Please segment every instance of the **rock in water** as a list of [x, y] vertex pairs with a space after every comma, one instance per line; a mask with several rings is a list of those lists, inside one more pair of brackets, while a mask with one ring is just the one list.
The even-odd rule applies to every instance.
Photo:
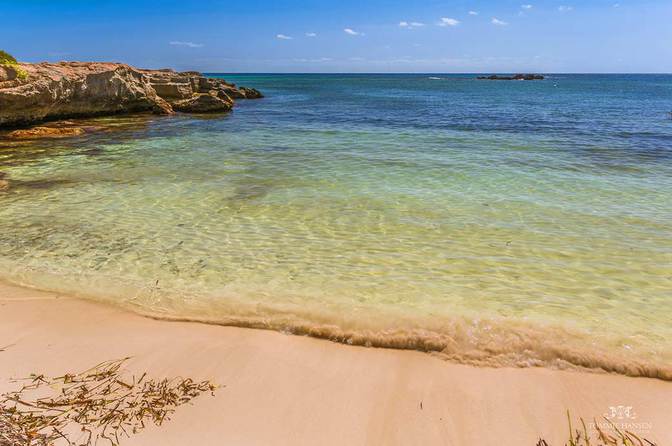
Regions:
[[7, 135], [12, 138], [22, 139], [27, 138], [59, 138], [77, 136], [81, 135], [85, 133], [85, 129], [78, 127], [47, 127], [38, 126], [27, 129], [14, 130]]
[[9, 182], [4, 178], [6, 178], [6, 174], [4, 172], [0, 171], [0, 191], [4, 191], [9, 189]]
[[227, 111], [233, 107], [233, 102], [229, 99], [228, 101], [211, 94], [203, 93], [204, 94], [198, 93], [189, 98], [178, 101], [172, 103], [172, 107], [177, 111], [193, 113], [203, 113]]
[[234, 106], [233, 98], [246, 98], [245, 92], [221, 79], [207, 78], [197, 72], [184, 72], [180, 73], [169, 70], [142, 70], [148, 77], [152, 86], [162, 98], [166, 99], [176, 111], [200, 113], [228, 111]]
[[106, 63], [84, 63], [73, 62], [53, 64], [49, 63], [19, 65], [28, 73], [27, 79], [21, 81], [11, 80], [9, 85], [5, 86], [5, 82], [0, 82], [0, 126], [8, 126], [34, 123], [49, 118], [102, 115], [124, 112], [153, 111], [159, 113], [168, 113], [172, 112], [168, 103], [157, 95], [146, 77], [140, 72], [127, 65]]
[[262, 98], [264, 97], [262, 93], [257, 90], [253, 88], [244, 87], [240, 87], [240, 92], [241, 90], [244, 94], [246, 99], [257, 99]]
[[512, 76], [491, 75], [489, 76], [480, 76], [476, 79], [487, 80], [543, 80], [545, 76], [537, 74], [516, 74]]
[[207, 78], [197, 72], [176, 72], [172, 70], [140, 70], [124, 64], [105, 63], [62, 62], [58, 63], [18, 64], [28, 75], [26, 79], [19, 79], [14, 71], [6, 67], [0, 67], [0, 127], [13, 127], [33, 124], [49, 119], [92, 116], [149, 111], [160, 114], [169, 114], [174, 110], [199, 113], [231, 110], [235, 98], [246, 98], [253, 99], [263, 97], [256, 89], [238, 88], [224, 80]]

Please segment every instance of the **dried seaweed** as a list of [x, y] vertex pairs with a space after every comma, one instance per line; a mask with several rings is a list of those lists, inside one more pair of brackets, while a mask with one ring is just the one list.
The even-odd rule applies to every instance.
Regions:
[[0, 446], [48, 446], [58, 444], [73, 446], [94, 446], [100, 444], [120, 445], [120, 439], [136, 433], [151, 423], [160, 427], [179, 406], [185, 404], [205, 392], [213, 393], [216, 387], [208, 381], [196, 382], [189, 378], [159, 379], [149, 379], [147, 375], [124, 377], [123, 366], [129, 358], [105, 362], [79, 374], [67, 374], [52, 379], [43, 375], [32, 375], [23, 381], [21, 389], [0, 396]]

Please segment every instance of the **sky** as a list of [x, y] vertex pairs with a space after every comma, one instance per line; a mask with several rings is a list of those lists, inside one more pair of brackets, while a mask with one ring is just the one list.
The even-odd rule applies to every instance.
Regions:
[[97, 0], [0, 0], [0, 47], [25, 62], [70, 60], [93, 61], [118, 61], [145, 68], [169, 68], [213, 72], [408, 72], [441, 73], [571, 72], [672, 73], [672, 0], [369, 0], [201, 0], [197, 1]]

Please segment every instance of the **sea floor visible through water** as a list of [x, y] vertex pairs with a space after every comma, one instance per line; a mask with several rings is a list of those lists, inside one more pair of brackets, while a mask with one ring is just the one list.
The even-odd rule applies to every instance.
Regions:
[[226, 79], [264, 91], [266, 99], [240, 102], [232, 113], [203, 116], [127, 116], [82, 121], [104, 129], [77, 138], [17, 141], [0, 138], [0, 174], [9, 186], [0, 192], [0, 280], [110, 302], [155, 317], [276, 329], [357, 344], [433, 351], [455, 361], [477, 364], [601, 369], [632, 375], [672, 379], [672, 121], [668, 115], [672, 89], [672, 75], [554, 75], [536, 82], [488, 82], [466, 75], [225, 75]]

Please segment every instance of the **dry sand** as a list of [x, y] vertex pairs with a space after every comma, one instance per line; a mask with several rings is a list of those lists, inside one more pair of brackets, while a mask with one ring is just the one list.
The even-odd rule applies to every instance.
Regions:
[[631, 406], [634, 418], [614, 421], [633, 423], [634, 430], [661, 445], [672, 444], [672, 382], [601, 374], [534, 369], [491, 369], [452, 364], [419, 352], [352, 347], [314, 339], [267, 331], [154, 320], [96, 303], [0, 284], [0, 393], [15, 388], [8, 378], [24, 377], [36, 372], [54, 375], [84, 370], [102, 361], [132, 356], [128, 369], [137, 374], [147, 371], [155, 377], [179, 375], [211, 380], [223, 386], [213, 396], [200, 396], [191, 405], [178, 408], [171, 421], [160, 428], [150, 428], [127, 440], [122, 445], [462, 445], [534, 445], [542, 434], [552, 445], [564, 445], [567, 433], [565, 411], [591, 419], [610, 412], [611, 406]]

